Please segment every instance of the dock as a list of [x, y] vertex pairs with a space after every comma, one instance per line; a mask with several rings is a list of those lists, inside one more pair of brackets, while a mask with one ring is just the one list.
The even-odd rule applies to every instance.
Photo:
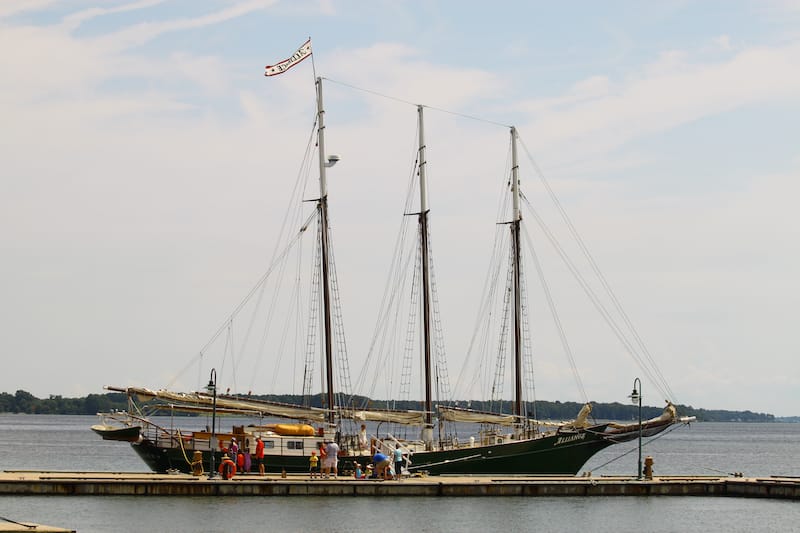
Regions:
[[0, 533], [28, 532], [39, 533], [76, 533], [76, 530], [63, 528], [28, 522], [15, 521], [4, 517], [0, 517]]
[[107, 496], [111, 495], [142, 496], [386, 496], [468, 497], [485, 496], [717, 496], [800, 500], [800, 477], [772, 477], [766, 478], [703, 476], [666, 476], [643, 479], [621, 476], [554, 477], [548, 476], [429, 476], [405, 478], [401, 480], [357, 479], [342, 476], [328, 479], [309, 479], [308, 475], [240, 475], [231, 480], [183, 474], [128, 473], [124, 472], [0, 471], [0, 495]]

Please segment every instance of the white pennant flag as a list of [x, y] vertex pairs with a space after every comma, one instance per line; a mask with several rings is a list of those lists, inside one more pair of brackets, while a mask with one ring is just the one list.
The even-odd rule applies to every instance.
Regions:
[[267, 65], [266, 68], [265, 76], [272, 76], [280, 74], [297, 64], [312, 54], [312, 48], [311, 39], [309, 38], [292, 56], [274, 65]]

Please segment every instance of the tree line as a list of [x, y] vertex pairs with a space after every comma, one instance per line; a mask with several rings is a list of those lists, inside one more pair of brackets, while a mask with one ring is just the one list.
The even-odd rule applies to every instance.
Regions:
[[45, 399], [41, 399], [24, 390], [18, 390], [14, 395], [4, 392], [0, 394], [0, 412], [5, 413], [50, 414], [83, 415], [91, 415], [115, 409], [127, 409], [128, 405], [126, 395], [122, 393], [90, 394], [85, 397], [75, 398], [65, 398], [59, 395], [51, 395]]
[[[128, 408], [127, 396], [123, 393], [90, 394], [84, 397], [70, 398], [54, 395], [41, 399], [24, 390], [19, 390], [14, 394], [0, 393], [0, 413], [87, 415], [114, 410], [124, 410]], [[679, 415], [696, 416], [698, 421], [717, 422], [774, 422], [776, 418], [772, 414], [747, 411], [713, 410], [677, 405]], [[583, 405], [576, 402], [538, 401], [533, 405], [528, 405], [529, 416], [543, 420], [569, 420], [575, 418]], [[595, 419], [625, 421], [638, 420], [638, 406], [615, 403], [593, 403], [592, 415]], [[374, 400], [363, 397], [355, 397], [352, 403], [360, 408], [414, 410], [421, 409], [421, 401], [396, 401]], [[254, 395], [250, 398], [293, 404], [302, 404], [323, 408], [324, 396], [278, 395]], [[457, 406], [480, 411], [511, 412], [511, 401], [491, 402], [490, 401], [456, 401]], [[663, 411], [661, 407], [642, 406], [642, 419], [657, 417]]]

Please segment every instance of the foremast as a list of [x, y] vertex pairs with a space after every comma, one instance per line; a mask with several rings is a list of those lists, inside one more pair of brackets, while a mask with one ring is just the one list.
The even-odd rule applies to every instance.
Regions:
[[329, 165], [326, 159], [324, 137], [324, 111], [322, 93], [322, 78], [317, 76], [316, 83], [317, 109], [317, 142], [319, 157], [319, 172], [320, 194], [317, 206], [320, 220], [322, 285], [323, 315], [324, 356], [326, 377], [326, 392], [328, 413], [327, 418], [328, 423], [332, 425], [335, 423], [333, 370], [333, 351], [331, 317], [330, 268], [328, 230], [327, 193], [326, 170]]

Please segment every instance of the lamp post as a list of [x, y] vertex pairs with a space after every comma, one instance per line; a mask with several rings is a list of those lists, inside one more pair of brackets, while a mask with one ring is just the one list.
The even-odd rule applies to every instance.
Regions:
[[209, 478], [215, 477], [215, 461], [216, 439], [216, 435], [215, 431], [216, 425], [215, 417], [216, 413], [216, 370], [212, 368], [208, 385], [205, 387], [209, 394], [213, 394], [212, 413], [211, 441], [210, 444], [211, 456]]
[[637, 377], [634, 381], [634, 387], [630, 396], [629, 396], [633, 405], [638, 405], [638, 419], [639, 423], [638, 430], [638, 462], [637, 479], [642, 480], [642, 415], [641, 408], [642, 404], [641, 383], [640, 379]]

